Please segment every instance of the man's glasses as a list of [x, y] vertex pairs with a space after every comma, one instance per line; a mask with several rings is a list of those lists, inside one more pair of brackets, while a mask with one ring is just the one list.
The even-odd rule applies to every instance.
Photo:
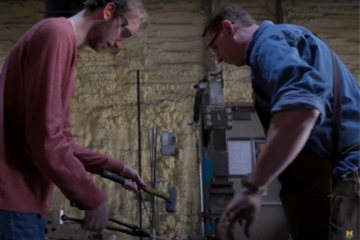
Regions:
[[131, 37], [132, 35], [131, 31], [130, 30], [125, 28], [127, 26], [129, 26], [129, 24], [127, 20], [124, 16], [125, 15], [121, 14], [120, 17], [122, 21], [121, 28], [121, 34], [120, 36], [122, 40], [126, 40], [124, 39]]
[[129, 24], [127, 20], [123, 14], [120, 14], [120, 17], [122, 21], [122, 25], [121, 26], [122, 28], [129, 25]]
[[216, 48], [213, 46], [222, 28], [223, 27], [220, 27], [213, 38], [208, 45], [210, 52], [214, 55], [218, 55], [217, 50], [217, 46]]

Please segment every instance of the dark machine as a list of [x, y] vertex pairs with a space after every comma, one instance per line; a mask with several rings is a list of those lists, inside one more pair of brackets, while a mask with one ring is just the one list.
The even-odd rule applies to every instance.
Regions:
[[[232, 129], [232, 108], [227, 106], [224, 102], [223, 94], [224, 80], [222, 71], [209, 71], [195, 87], [197, 91], [195, 99], [193, 125], [196, 131], [198, 139], [197, 145], [199, 154], [199, 169], [200, 175], [201, 215], [203, 221], [201, 229], [202, 235], [205, 236], [205, 226], [209, 223], [214, 226], [219, 219], [227, 204], [233, 197], [235, 192], [233, 186], [233, 181], [229, 178], [228, 167], [228, 161], [226, 130]], [[203, 154], [203, 148], [207, 149], [206, 154], [211, 160], [213, 164], [212, 173], [212, 177], [206, 187], [204, 188], [203, 180], [202, 176], [204, 172], [203, 167], [204, 163]], [[190, 239], [196, 239], [193, 235]], [[213, 236], [207, 236], [208, 240]], [[202, 190], [205, 190], [204, 194]]]
[[[261, 122], [251, 102], [224, 102], [224, 73], [219, 70], [209, 70], [198, 84], [193, 87], [197, 89], [194, 104], [194, 111], [192, 127], [196, 131], [199, 169], [201, 226], [200, 235], [189, 236], [187, 240], [211, 240], [216, 239], [216, 226], [227, 205], [234, 196], [240, 192], [241, 186], [241, 180], [249, 176], [265, 143], [265, 137]], [[280, 188], [279, 181], [275, 181], [268, 186], [267, 191], [262, 198], [262, 207], [259, 213], [258, 218], [253, 227], [254, 234], [251, 239], [268, 239], [285, 240], [289, 239], [289, 233], [278, 195]], [[235, 239], [247, 239], [241, 226], [234, 226]]]

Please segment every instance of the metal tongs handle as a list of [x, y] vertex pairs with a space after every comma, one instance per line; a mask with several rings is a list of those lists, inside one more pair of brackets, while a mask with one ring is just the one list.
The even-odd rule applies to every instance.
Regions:
[[[126, 233], [133, 236], [137, 236], [137, 234], [132, 231], [124, 229], [111, 226], [107, 226], [106, 229], [120, 232]], [[69, 217], [65, 215], [62, 215], [61, 218], [62, 221], [70, 221], [82, 224], [85, 222], [83, 220]]]
[[[133, 230], [128, 230], [120, 228], [110, 226], [106, 227], [106, 229], [125, 233], [133, 236], [146, 237], [154, 238], [163, 240], [167, 240], [160, 237], [156, 236], [153, 235], [143, 229], [142, 229], [135, 225], [128, 224], [119, 220], [111, 218], [108, 218], [109, 221], [122, 225], [128, 228], [132, 229]], [[78, 223], [84, 223], [84, 221], [79, 219], [72, 218], [62, 214], [61, 219], [64, 221], [72, 221]], [[72, 207], [76, 207], [81, 210], [84, 210], [83, 206], [79, 203], [71, 200], [70, 204]]]
[[[119, 220], [114, 219], [112, 218], [107, 219], [112, 222], [116, 223], [120, 225], [122, 225], [129, 228], [133, 229], [137, 228], [137, 226], [129, 224], [126, 223]], [[84, 210], [84, 207], [80, 203], [73, 201], [71, 201], [70, 204], [70, 206], [75, 207], [81, 210]]]

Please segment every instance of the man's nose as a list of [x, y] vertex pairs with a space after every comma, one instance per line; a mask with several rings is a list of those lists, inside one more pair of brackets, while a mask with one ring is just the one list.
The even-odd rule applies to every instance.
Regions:
[[120, 49], [122, 46], [124, 42], [123, 40], [119, 40], [115, 42], [115, 47], [118, 49]]

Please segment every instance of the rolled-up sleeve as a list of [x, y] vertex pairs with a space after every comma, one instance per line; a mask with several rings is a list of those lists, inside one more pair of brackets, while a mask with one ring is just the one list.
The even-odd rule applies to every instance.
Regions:
[[[275, 35], [264, 38], [257, 48], [255, 60], [258, 68], [261, 70], [262, 78], [268, 89], [271, 95], [271, 115], [277, 112], [298, 109], [319, 109], [320, 115], [315, 126], [321, 125], [325, 118], [325, 108], [324, 97], [332, 90], [328, 80], [323, 78], [317, 70], [306, 61], [303, 58], [296, 47], [290, 45], [284, 38]], [[309, 46], [303, 46], [304, 50]]]

